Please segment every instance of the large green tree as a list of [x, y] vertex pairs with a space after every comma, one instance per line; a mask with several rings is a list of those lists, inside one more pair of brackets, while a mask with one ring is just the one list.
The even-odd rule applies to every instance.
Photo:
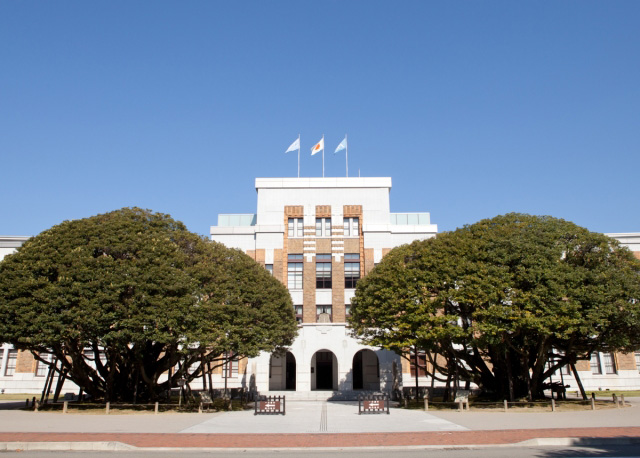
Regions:
[[[17, 348], [37, 352], [52, 352], [59, 361], [59, 370], [94, 397], [113, 401], [154, 400], [180, 379], [190, 380], [203, 374], [204, 369], [220, 363], [223, 355], [255, 357], [260, 351], [274, 351], [290, 344], [298, 332], [291, 300], [286, 288], [244, 253], [204, 239], [186, 230], [185, 226], [166, 215], [135, 208], [124, 209], [84, 219], [64, 222], [30, 239], [14, 254], [6, 257], [0, 264], [0, 341], [12, 343]], [[158, 382], [171, 368], [173, 373], [169, 380]]]
[[594, 351], [631, 351], [640, 347], [640, 262], [615, 240], [560, 219], [513, 213], [500, 216], [392, 250], [372, 272], [358, 283], [351, 311], [351, 326], [364, 342], [403, 353], [410, 349], [426, 351], [430, 361], [440, 374], [456, 380], [475, 382], [487, 392], [501, 398], [541, 397], [545, 383], [559, 367], [587, 358]]

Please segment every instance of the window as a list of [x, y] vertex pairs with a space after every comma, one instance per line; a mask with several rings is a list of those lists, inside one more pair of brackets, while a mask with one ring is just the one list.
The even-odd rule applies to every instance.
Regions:
[[316, 237], [331, 237], [331, 218], [316, 218]]
[[288, 237], [303, 237], [303, 218], [288, 218]]
[[331, 254], [316, 254], [316, 288], [321, 289], [330, 289], [332, 286], [332, 273]]
[[352, 236], [355, 237], [359, 236], [359, 217], [344, 217], [344, 237], [348, 237]]
[[265, 264], [265, 268], [272, 276], [273, 274], [273, 264]]
[[355, 288], [357, 282], [360, 277], [360, 264], [359, 260], [360, 258], [359, 254], [345, 254], [344, 270], [345, 272], [345, 288]]
[[351, 315], [351, 304], [345, 304], [345, 313], [346, 317], [350, 317]]
[[635, 354], [636, 366], [639, 372], [640, 372], [640, 351], [636, 351]]
[[[48, 372], [49, 368], [49, 365], [40, 361], [41, 360], [36, 360], [37, 362], [36, 371], [35, 376], [42, 377], [46, 376]], [[51, 362], [52, 360], [52, 355], [48, 353], [40, 353], [42, 354], [38, 355], [46, 361]]]
[[324, 313], [329, 315], [329, 320], [332, 321], [332, 306], [330, 305], [318, 305], [316, 306], [317, 310], [317, 321], [319, 321], [319, 319], [320, 315]]
[[[418, 377], [426, 377], [426, 354], [423, 352], [418, 352]], [[415, 357], [415, 353], [411, 353], [410, 358], [410, 367], [411, 377], [415, 377], [416, 373]]]
[[228, 378], [237, 377], [238, 375], [239, 364], [239, 360], [237, 356], [232, 353], [230, 355], [231, 359], [225, 362], [223, 366], [223, 377]]
[[8, 357], [7, 364], [5, 372], [5, 376], [13, 376], [15, 372], [18, 352], [18, 350], [12, 349], [8, 351]]
[[294, 305], [295, 317], [297, 322], [300, 324], [303, 322], [303, 305]]
[[602, 374], [601, 364], [600, 357], [598, 352], [595, 352], [591, 354], [590, 365], [592, 374]]
[[288, 273], [288, 289], [303, 289], [303, 254], [289, 254], [287, 267]]
[[604, 363], [604, 367], [606, 375], [607, 374], [616, 374], [617, 370], [613, 353], [603, 353], [602, 355], [602, 359]]

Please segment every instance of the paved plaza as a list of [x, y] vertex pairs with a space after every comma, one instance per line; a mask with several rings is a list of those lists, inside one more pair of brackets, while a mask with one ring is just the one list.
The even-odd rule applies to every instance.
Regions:
[[37, 412], [7, 409], [12, 403], [2, 403], [0, 410], [0, 448], [11, 449], [37, 444], [41, 447], [82, 447], [113, 450], [119, 447], [205, 447], [232, 447], [236, 448], [273, 447], [351, 447], [378, 446], [439, 446], [505, 444], [553, 438], [572, 438], [583, 441], [614, 438], [629, 442], [640, 441], [640, 398], [633, 398], [627, 408], [565, 412], [435, 411], [407, 410], [392, 407], [390, 414], [358, 415], [358, 404], [353, 402], [296, 401], [287, 403], [287, 415], [255, 416], [252, 410], [208, 413], [135, 413], [123, 414], [85, 413]]

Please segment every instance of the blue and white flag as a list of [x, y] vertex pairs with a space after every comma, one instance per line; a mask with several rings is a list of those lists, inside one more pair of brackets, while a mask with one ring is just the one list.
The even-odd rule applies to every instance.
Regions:
[[300, 137], [293, 142], [285, 152], [286, 153], [293, 151], [299, 150], [300, 148]]
[[338, 152], [347, 148], [347, 138], [345, 137], [341, 143], [338, 146], [334, 152], [334, 154]]

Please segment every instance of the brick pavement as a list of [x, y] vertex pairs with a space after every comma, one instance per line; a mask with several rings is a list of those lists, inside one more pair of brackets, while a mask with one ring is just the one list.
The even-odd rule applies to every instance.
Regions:
[[542, 438], [613, 438], [636, 439], [640, 438], [640, 427], [599, 427], [595, 428], [566, 428], [436, 432], [363, 433], [351, 434], [318, 433], [314, 434], [181, 434], [167, 433], [158, 434], [148, 433], [0, 433], [0, 442], [120, 442], [137, 447], [204, 448], [277, 448], [300, 447], [356, 447], [399, 446], [454, 446], [477, 445], [497, 445], [512, 444], [531, 439]]

